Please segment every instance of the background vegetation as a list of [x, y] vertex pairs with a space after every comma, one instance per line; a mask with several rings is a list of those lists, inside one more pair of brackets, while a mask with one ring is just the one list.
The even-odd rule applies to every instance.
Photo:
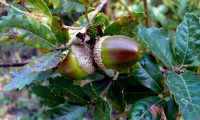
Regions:
[[[100, 119], [102, 116], [107, 117], [101, 119], [108, 119], [110, 111], [113, 120], [118, 119], [164, 119], [166, 118], [170, 120], [179, 119], [194, 120], [200, 118], [197, 114], [199, 113], [200, 103], [199, 104], [200, 97], [198, 88], [200, 84], [199, 79], [199, 41], [200, 27], [199, 18], [193, 16], [200, 16], [200, 0], [108, 0], [101, 10], [102, 14], [98, 14], [99, 16], [92, 19], [105, 28], [107, 18], [110, 24], [121, 18], [125, 15], [136, 13], [140, 13], [135, 15], [138, 21], [137, 25], [130, 25], [131, 22], [124, 23], [121, 27], [123, 28], [120, 34], [132, 37], [139, 42], [145, 47], [146, 53], [145, 57], [140, 62], [141, 68], [139, 69], [137, 65], [132, 67], [137, 69], [129, 76], [121, 75], [118, 80], [119, 82], [110, 89], [111, 92], [106, 93], [111, 101], [113, 108], [111, 112], [110, 107], [108, 102], [103, 99], [99, 98], [95, 102], [91, 102], [88, 106], [84, 106], [84, 101], [76, 104], [77, 98], [71, 99], [75, 103], [65, 106], [61, 104], [63, 99], [56, 92], [60, 91], [56, 86], [63, 83], [69, 85], [77, 87], [68, 79], [62, 83], [62, 78], [57, 78], [57, 82], [54, 83], [50, 78], [49, 82], [46, 79], [50, 76], [57, 76], [57, 73], [52, 73], [52, 71], [47, 71], [40, 76], [31, 80], [32, 76], [30, 75], [28, 81], [20, 82], [27, 75], [29, 75], [28, 68], [24, 68], [24, 72], [12, 72], [18, 70], [22, 66], [41, 55], [45, 57], [39, 57], [40, 61], [35, 63], [40, 64], [44, 61], [54, 61], [47, 59], [48, 55], [44, 56], [45, 51], [52, 50], [52, 46], [47, 43], [42, 47], [37, 45], [38, 43], [41, 45], [43, 37], [53, 43], [54, 37], [60, 40], [59, 44], [61, 48], [66, 48], [62, 44], [67, 42], [81, 27], [86, 27], [91, 20], [93, 13], [98, 7], [101, 2], [97, 0], [41, 0], [40, 2], [36, 0], [7, 0], [5, 4], [1, 4], [0, 13], [1, 18], [0, 23], [0, 110], [0, 119], [5, 120], [21, 119], [26, 120], [42, 120], [47, 118], [52, 119], [58, 118], [63, 119], [78, 116], [89, 119]], [[109, 83], [105, 80], [109, 78], [99, 71], [89, 77], [81, 84], [85, 84], [92, 80], [103, 79], [92, 83], [97, 93], [101, 93]], [[180, 51], [187, 46], [180, 47], [184, 41], [184, 37], [177, 37], [187, 33], [183, 33], [185, 29], [191, 32], [188, 36], [192, 36], [192, 43], [189, 44], [189, 53], [184, 62], [182, 62], [183, 57]], [[51, 34], [50, 30], [48, 36], [36, 31], [41, 30], [47, 30], [44, 25], [50, 22], [54, 25], [51, 29], [58, 28], [59, 32], [53, 31], [56, 35]], [[96, 26], [87, 27], [91, 31], [90, 36], [94, 41], [98, 33]], [[170, 51], [174, 48], [178, 49], [179, 53], [175, 53], [176, 58], [173, 62]], [[53, 67], [57, 63], [51, 64], [44, 64], [39, 68], [46, 71], [48, 66]], [[189, 86], [189, 91], [185, 91], [184, 87], [177, 85], [182, 84], [181, 79]], [[8, 84], [7, 88], [12, 89], [18, 88], [23, 90], [17, 91], [7, 91], [2, 88]], [[116, 31], [111, 28], [111, 30], [104, 31], [104, 34], [116, 34]], [[168, 83], [173, 82], [178, 84], [167, 85], [171, 88], [161, 82], [166, 82], [166, 75], [169, 79]], [[16, 11], [13, 7], [17, 9], [31, 14], [23, 17], [20, 11]], [[182, 96], [191, 92], [189, 104], [187, 97], [185, 100]], [[43, 25], [31, 19], [31, 15], [35, 20], [38, 16]], [[81, 98], [86, 94], [81, 92], [79, 86], [75, 92], [80, 92]], [[99, 106], [101, 110], [106, 111], [102, 113], [95, 109], [95, 106]], [[170, 46], [170, 50], [167, 43], [162, 42], [170, 38]], [[131, 79], [138, 79], [143, 82], [130, 82]], [[87, 84], [84, 91], [88, 92], [91, 88]], [[157, 49], [161, 49], [165, 56], [160, 55]], [[60, 18], [63, 23], [62, 26], [57, 23]], [[154, 80], [160, 85], [156, 87], [152, 80]], [[56, 53], [52, 53], [55, 58], [60, 56]], [[49, 91], [55, 87], [55, 94]], [[42, 95], [42, 90], [50, 96]], [[41, 83], [44, 86], [50, 84], [50, 87], [41, 87]], [[175, 43], [178, 38], [182, 43]], [[133, 32], [126, 28], [134, 28]], [[174, 96], [178, 96], [175, 103]], [[86, 109], [95, 111], [86, 112]], [[17, 82], [9, 82], [14, 79]], [[136, 107], [130, 107], [132, 103]], [[187, 29], [187, 25], [192, 26]], [[140, 42], [143, 38], [145, 42]], [[64, 88], [70, 86], [61, 86]], [[48, 6], [49, 10], [44, 6]], [[176, 71], [168, 75], [172, 71]], [[33, 80], [33, 84], [29, 85]], [[34, 84], [38, 86], [32, 87]], [[122, 88], [126, 85], [126, 89]], [[133, 87], [135, 91], [131, 91]], [[144, 73], [141, 76], [140, 72]], [[100, 86], [97, 91], [97, 86]], [[5, 1], [0, 0], [1, 3]], [[147, 41], [149, 44], [145, 45]], [[65, 28], [64, 32], [61, 31]], [[177, 29], [179, 25], [180, 29]], [[50, 107], [55, 109], [49, 109]]]

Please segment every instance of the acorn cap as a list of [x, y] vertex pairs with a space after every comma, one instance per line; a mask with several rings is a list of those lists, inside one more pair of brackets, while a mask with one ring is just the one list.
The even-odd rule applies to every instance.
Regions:
[[73, 79], [82, 79], [88, 75], [94, 72], [93, 59], [92, 51], [88, 45], [86, 44], [82, 44], [84, 45], [73, 45], [71, 46], [71, 50], [68, 54], [66, 58], [60, 63], [58, 67], [60, 72], [65, 75]]
[[93, 51], [95, 63], [96, 62], [100, 68], [105, 69], [113, 69], [118, 70], [118, 71], [126, 68], [129, 67], [138, 61], [142, 56], [142, 51], [141, 46], [130, 38], [125, 36], [119, 35], [116, 35], [112, 36], [104, 36], [99, 39], [96, 43], [94, 47], [94, 51]]

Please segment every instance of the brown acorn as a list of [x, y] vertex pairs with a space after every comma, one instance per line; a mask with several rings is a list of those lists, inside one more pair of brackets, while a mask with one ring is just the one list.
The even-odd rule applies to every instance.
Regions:
[[75, 80], [80, 80], [84, 78], [90, 74], [94, 72], [93, 59], [92, 50], [91, 50], [89, 45], [85, 44], [79, 45], [75, 45], [75, 44], [71, 46], [71, 49], [64, 60], [59, 64], [58, 69], [60, 72], [60, 73], [65, 75]]
[[141, 59], [142, 55], [142, 50], [141, 46], [130, 38], [125, 36], [119, 35], [116, 35], [112, 36], [105, 36], [101, 37], [96, 43], [93, 52], [95, 62], [97, 63], [100, 68], [105, 69], [113, 69], [119, 71], [129, 67], [140, 60], [138, 59]]

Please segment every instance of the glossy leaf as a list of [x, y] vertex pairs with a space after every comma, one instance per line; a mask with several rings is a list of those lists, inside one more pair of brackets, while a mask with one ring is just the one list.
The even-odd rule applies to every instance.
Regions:
[[[83, 114], [87, 112], [87, 106], [72, 105], [70, 104], [64, 103], [66, 104], [61, 104], [52, 109], [48, 110], [49, 114], [50, 112], [54, 114], [53, 115], [54, 119], [59, 120], [76, 120], [82, 116]], [[58, 113], [63, 113], [61, 114], [56, 114]]]
[[141, 67], [140, 69], [137, 69], [132, 72], [131, 75], [133, 78], [133, 79], [137, 80], [142, 84], [148, 88], [149, 88], [154, 91], [157, 92], [162, 92], [164, 88], [164, 83], [162, 74], [154, 58], [151, 56], [147, 54], [145, 54], [143, 59], [140, 61]]
[[181, 112], [184, 119], [187, 120], [196, 120], [200, 119], [200, 113], [199, 115], [200, 109], [200, 87], [199, 89], [200, 83], [200, 77], [194, 74], [190, 71], [187, 71], [187, 69], [184, 73], [180, 74], [173, 72], [170, 73], [167, 78], [167, 83], [171, 91], [174, 95], [176, 101], [180, 108], [180, 112]]
[[153, 27], [150, 28], [140, 27], [138, 31], [138, 34], [147, 46], [162, 62], [164, 64], [169, 68], [172, 68], [173, 66], [174, 59], [173, 56], [170, 44], [170, 39], [165, 35], [163, 30], [161, 29], [160, 29]]
[[187, 13], [184, 19], [177, 29], [176, 34], [175, 51], [176, 58], [177, 58], [181, 65], [181, 67], [184, 65], [195, 63], [199, 62], [195, 65], [198, 66], [200, 65], [199, 60], [200, 62], [200, 54], [199, 56], [200, 48], [200, 19], [195, 15], [191, 13]]
[[132, 15], [126, 16], [121, 17], [120, 19], [112, 23], [106, 27], [104, 31], [104, 35], [122, 35], [130, 37], [134, 37], [135, 34], [133, 30], [134, 30], [139, 23], [138, 21], [140, 17], [141, 18], [145, 17], [145, 14], [143, 13], [133, 13]]
[[58, 77], [50, 79], [50, 87], [51, 87], [53, 92], [61, 93], [69, 96], [68, 101], [68, 102], [72, 103], [81, 104], [79, 105], [84, 105], [88, 104], [89, 100], [90, 102], [90, 97], [86, 94], [80, 86], [75, 84], [72, 80], [68, 78], [63, 76], [64, 77]]
[[42, 98], [42, 103], [43, 103], [48, 106], [50, 107], [54, 107], [60, 104], [64, 103], [64, 101], [65, 101], [63, 97], [55, 94], [51, 92], [51, 88], [50, 88], [46, 86], [34, 86], [33, 85], [32, 90], [35, 94], [41, 98]]
[[172, 98], [170, 98], [169, 101], [167, 101], [165, 109], [165, 112], [167, 120], [176, 120], [179, 110], [179, 108], [174, 99]]
[[129, 76], [123, 77], [119, 77], [117, 81], [115, 81], [119, 84], [123, 86], [124, 90], [124, 98], [127, 103], [128, 104], [132, 104], [138, 100], [145, 97], [154, 96], [156, 96], [160, 93], [156, 92], [155, 92], [141, 84], [138, 80], [134, 79], [134, 77], [130, 75]]
[[41, 72], [46, 71], [53, 68], [57, 66], [60, 61], [62, 53], [60, 52], [54, 52], [52, 53], [46, 54], [38, 57], [38, 58], [32, 60], [20, 70], [15, 72], [13, 72], [12, 81], [8, 84], [5, 87], [6, 90], [20, 89], [20, 90], [26, 85], [32, 84], [33, 80], [37, 79], [37, 78]]
[[61, 19], [55, 16], [53, 16], [51, 30], [52, 28], [52, 32], [53, 31], [57, 38], [57, 42], [58, 42], [62, 44], [66, 44], [70, 38], [69, 32], [66, 28], [65, 30], [62, 25], [65, 24], [60, 20]]
[[83, 87], [83, 89], [88, 96], [92, 99], [96, 99], [106, 87], [108, 84], [108, 80], [96, 80], [98, 81], [94, 81], [90, 83], [89, 83]]
[[114, 83], [113, 83], [109, 91], [109, 97], [113, 106], [116, 111], [123, 112], [125, 111], [126, 103], [125, 101], [123, 91], [125, 90], [123, 90], [121, 85]]
[[105, 14], [101, 13], [98, 14], [98, 15], [94, 17], [92, 21], [93, 21], [93, 23], [97, 24], [103, 27], [109, 25], [109, 21], [107, 16]]
[[99, 97], [97, 100], [95, 110], [94, 108], [93, 114], [94, 120], [110, 120], [111, 118], [111, 106], [110, 106], [108, 101], [103, 99], [104, 98]]
[[154, 105], [160, 105], [162, 101], [162, 99], [157, 97], [147, 97], [149, 98], [145, 98], [140, 100], [133, 104], [128, 114], [128, 116], [129, 120], [160, 120], [161, 116], [162, 115], [156, 115], [156, 117], [153, 113], [152, 115], [151, 108]]
[[[50, 28], [43, 24], [39, 22], [34, 19], [31, 18], [24, 15], [10, 15], [12, 16], [7, 16], [3, 17], [0, 21], [0, 27], [1, 29], [5, 27], [9, 27], [13, 28], [14, 27], [16, 28], [25, 30], [29, 32], [35, 36], [37, 38], [33, 38], [33, 40], [32, 41], [27, 39], [28, 40], [23, 40], [21, 41], [29, 45], [33, 46], [37, 48], [45, 49], [46, 50], [50, 50], [55, 47], [56, 42], [56, 38], [54, 34], [52, 33]], [[33, 41], [36, 40], [38, 41]]]

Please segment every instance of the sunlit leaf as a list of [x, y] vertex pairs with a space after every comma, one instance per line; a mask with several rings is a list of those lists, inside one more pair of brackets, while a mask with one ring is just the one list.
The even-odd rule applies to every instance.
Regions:
[[138, 19], [139, 20], [141, 18], [145, 17], [145, 14], [143, 13], [132, 13], [132, 15], [124, 16], [122, 17], [118, 20], [112, 23], [106, 27], [104, 31], [104, 35], [124, 35], [130, 37], [134, 37], [135, 34], [133, 30], [134, 30], [134, 29], [139, 23]]
[[52, 23], [52, 27], [51, 25], [52, 30], [56, 36], [57, 38], [57, 42], [61, 43], [62, 44], [66, 44], [70, 38], [69, 32], [66, 28], [65, 30], [62, 25], [65, 24], [60, 20], [61, 19], [55, 16], [53, 16]]
[[[27, 31], [35, 36], [35, 37], [36, 38], [32, 38], [32, 42], [31, 42], [27, 39], [23, 40], [22, 38], [22, 42], [23, 42], [29, 45], [33, 46], [37, 48], [45, 49], [46, 50], [50, 50], [54, 48], [56, 43], [56, 39], [55, 35], [54, 35], [49, 27], [44, 24], [43, 24], [39, 22], [34, 19], [31, 18], [24, 15], [10, 15], [12, 16], [7, 16], [3, 17], [0, 21], [0, 29], [3, 29], [5, 27], [16, 28], [21, 29]], [[34, 40], [35, 39], [35, 42]]]
[[[26, 4], [29, 4], [30, 7], [32, 7], [31, 10], [34, 15], [34, 13], [36, 14], [40, 14], [38, 15], [42, 14], [42, 18], [44, 15], [45, 19], [46, 17], [51, 24], [52, 19], [52, 15], [51, 12], [46, 4], [43, 0], [26, 0]], [[38, 12], [36, 13], [34, 12]]]

